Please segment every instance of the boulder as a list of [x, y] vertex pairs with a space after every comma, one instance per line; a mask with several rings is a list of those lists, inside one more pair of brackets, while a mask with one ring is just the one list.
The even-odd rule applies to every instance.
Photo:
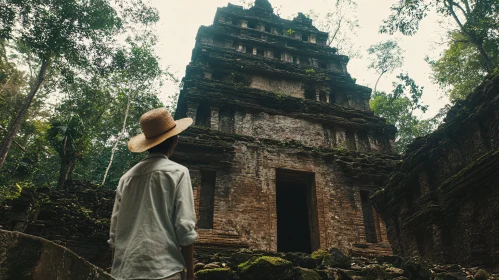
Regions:
[[389, 279], [393, 278], [388, 275], [388, 274], [383, 268], [378, 265], [370, 265], [368, 266], [363, 268], [361, 272], [362, 276], [363, 276], [368, 280], [380, 280]]
[[475, 274], [473, 279], [478, 280], [488, 280], [490, 277], [490, 275], [485, 271], [481, 269], [479, 270], [475, 273]]
[[303, 268], [313, 269], [317, 267], [318, 263], [318, 261], [317, 260], [313, 258], [308, 254], [297, 252], [293, 252], [291, 253], [285, 253], [283, 258], [293, 263], [293, 265], [302, 267]]
[[230, 268], [215, 268], [213, 269], [206, 269], [200, 270], [195, 273], [196, 278], [199, 280], [230, 280], [234, 279], [234, 274], [231, 270]]
[[401, 257], [393, 255], [388, 255], [390, 256], [380, 256], [376, 258], [377, 262], [380, 264], [390, 264], [397, 268], [402, 268], [402, 265], [404, 261], [405, 260]]
[[221, 263], [217, 262], [213, 262], [213, 263], [206, 264], [204, 267], [204, 269], [211, 269], [220, 268], [222, 267]]
[[459, 280], [459, 279], [452, 275], [453, 274], [445, 273], [439, 273], [434, 276], [433, 280]]
[[294, 268], [291, 262], [278, 257], [260, 256], [262, 257], [255, 257], [243, 263], [238, 266], [238, 270], [241, 280], [284, 280], [288, 279], [295, 274]]
[[310, 269], [302, 268], [298, 268], [299, 272], [298, 280], [320, 280], [322, 279], [320, 275], [315, 271]]
[[206, 265], [203, 263], [198, 262], [198, 264], [197, 262], [194, 266], [194, 272], [196, 272], [205, 268]]
[[331, 248], [328, 253], [326, 250], [320, 249], [316, 251], [311, 255], [313, 259], [317, 260], [320, 265], [333, 268], [342, 268], [346, 269], [350, 268], [351, 264], [351, 259], [347, 256], [340, 250], [336, 248]]
[[425, 262], [420, 258], [413, 258], [408, 260], [403, 264], [404, 276], [412, 280], [430, 280], [431, 274], [431, 273], [428, 266], [426, 262]]

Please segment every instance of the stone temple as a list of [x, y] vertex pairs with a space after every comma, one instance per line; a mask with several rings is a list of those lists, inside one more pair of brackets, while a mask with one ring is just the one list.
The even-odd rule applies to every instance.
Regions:
[[349, 253], [366, 255], [391, 254], [384, 223], [369, 201], [369, 196], [382, 187], [399, 158], [391, 152], [396, 129], [381, 118], [374, 116], [369, 107], [371, 89], [357, 84], [347, 72], [348, 57], [337, 53], [335, 48], [327, 46], [328, 34], [317, 29], [307, 17], [300, 13], [294, 20], [285, 20], [274, 14], [271, 4], [266, 0], [257, 0], [251, 9], [230, 4], [217, 10], [213, 25], [199, 27], [191, 61], [186, 70], [183, 89], [180, 94], [176, 118], [189, 117], [194, 119], [196, 125], [184, 133], [172, 159], [190, 168], [198, 214], [199, 249], [222, 248], [232, 249], [243, 248], [285, 252], [292, 251], [311, 252], [320, 248], [337, 247]]

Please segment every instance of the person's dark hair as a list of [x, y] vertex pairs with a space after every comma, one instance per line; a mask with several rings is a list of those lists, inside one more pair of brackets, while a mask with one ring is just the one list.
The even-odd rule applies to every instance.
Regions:
[[170, 150], [174, 144], [175, 141], [178, 137], [178, 135], [172, 137], [167, 139], [159, 144], [147, 150], [150, 153], [164, 153], [170, 151]]

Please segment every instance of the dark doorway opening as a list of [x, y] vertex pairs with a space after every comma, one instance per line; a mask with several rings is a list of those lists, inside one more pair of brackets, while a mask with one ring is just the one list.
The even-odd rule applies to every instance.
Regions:
[[315, 191], [315, 177], [313, 173], [284, 170], [276, 170], [276, 196], [277, 218], [277, 248], [279, 252], [297, 252], [310, 253], [318, 249], [320, 245], [319, 242], [317, 210], [317, 205]]
[[211, 123], [211, 110], [209, 105], [203, 103], [198, 106], [196, 114], [196, 121], [195, 125], [198, 126], [206, 127], [210, 127]]
[[200, 202], [199, 200], [199, 216], [198, 227], [201, 229], [213, 229], [214, 203], [215, 189], [216, 175], [216, 171], [210, 171], [203, 170], [201, 173]]
[[365, 190], [361, 190], [360, 192], [361, 202], [364, 220], [364, 225], [366, 238], [366, 242], [369, 243], [376, 243], [377, 241], [376, 229], [375, 222], [373, 214], [373, 207], [369, 199], [369, 191]]

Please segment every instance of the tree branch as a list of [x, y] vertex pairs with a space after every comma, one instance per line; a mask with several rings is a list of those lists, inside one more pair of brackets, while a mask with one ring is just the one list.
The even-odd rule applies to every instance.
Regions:
[[454, 3], [452, 0], [451, 0], [444, 1], [444, 2], [448, 10], [451, 14], [458, 25], [465, 35], [470, 36], [470, 35], [467, 31], [462, 23], [455, 13], [453, 7]]
[[6, 82], [2, 87], [0, 90], [0, 94], [4, 92], [5, 89], [9, 83], [12, 77], [12, 75], [10, 75], [8, 80]]
[[[15, 140], [13, 140], [14, 144], [15, 144], [22, 150], [24, 151], [22, 152], [26, 152], [26, 149], [22, 146]], [[0, 129], [6, 132], [9, 132], [7, 129], [1, 126], [0, 125]]]
[[336, 37], [338, 33], [341, 28], [341, 26], [344, 16], [342, 16], [339, 20], [338, 25], [331, 39], [330, 40], [329, 46], [331, 43], [332, 45], [332, 43]]
[[[485, 69], [490, 73], [493, 69], [491, 65], [490, 57], [483, 47], [483, 42], [479, 41], [475, 36], [469, 33], [459, 19], [454, 11], [453, 6], [454, 2], [452, 0], [447, 0], [444, 2], [446, 6], [452, 15], [453, 17], [460, 27], [463, 33], [470, 41], [472, 43], [475, 45], [483, 58], [483, 61]], [[448, 5], [447, 6], [447, 1], [448, 1]]]
[[471, 11], [470, 6], [468, 0], [463, 0], [464, 3], [468, 14], [471, 14]]
[[460, 9], [463, 14], [468, 22], [469, 20], [469, 13], [468, 13], [457, 3], [451, 0], [449, 1], [451, 1], [453, 6], [455, 6]]

